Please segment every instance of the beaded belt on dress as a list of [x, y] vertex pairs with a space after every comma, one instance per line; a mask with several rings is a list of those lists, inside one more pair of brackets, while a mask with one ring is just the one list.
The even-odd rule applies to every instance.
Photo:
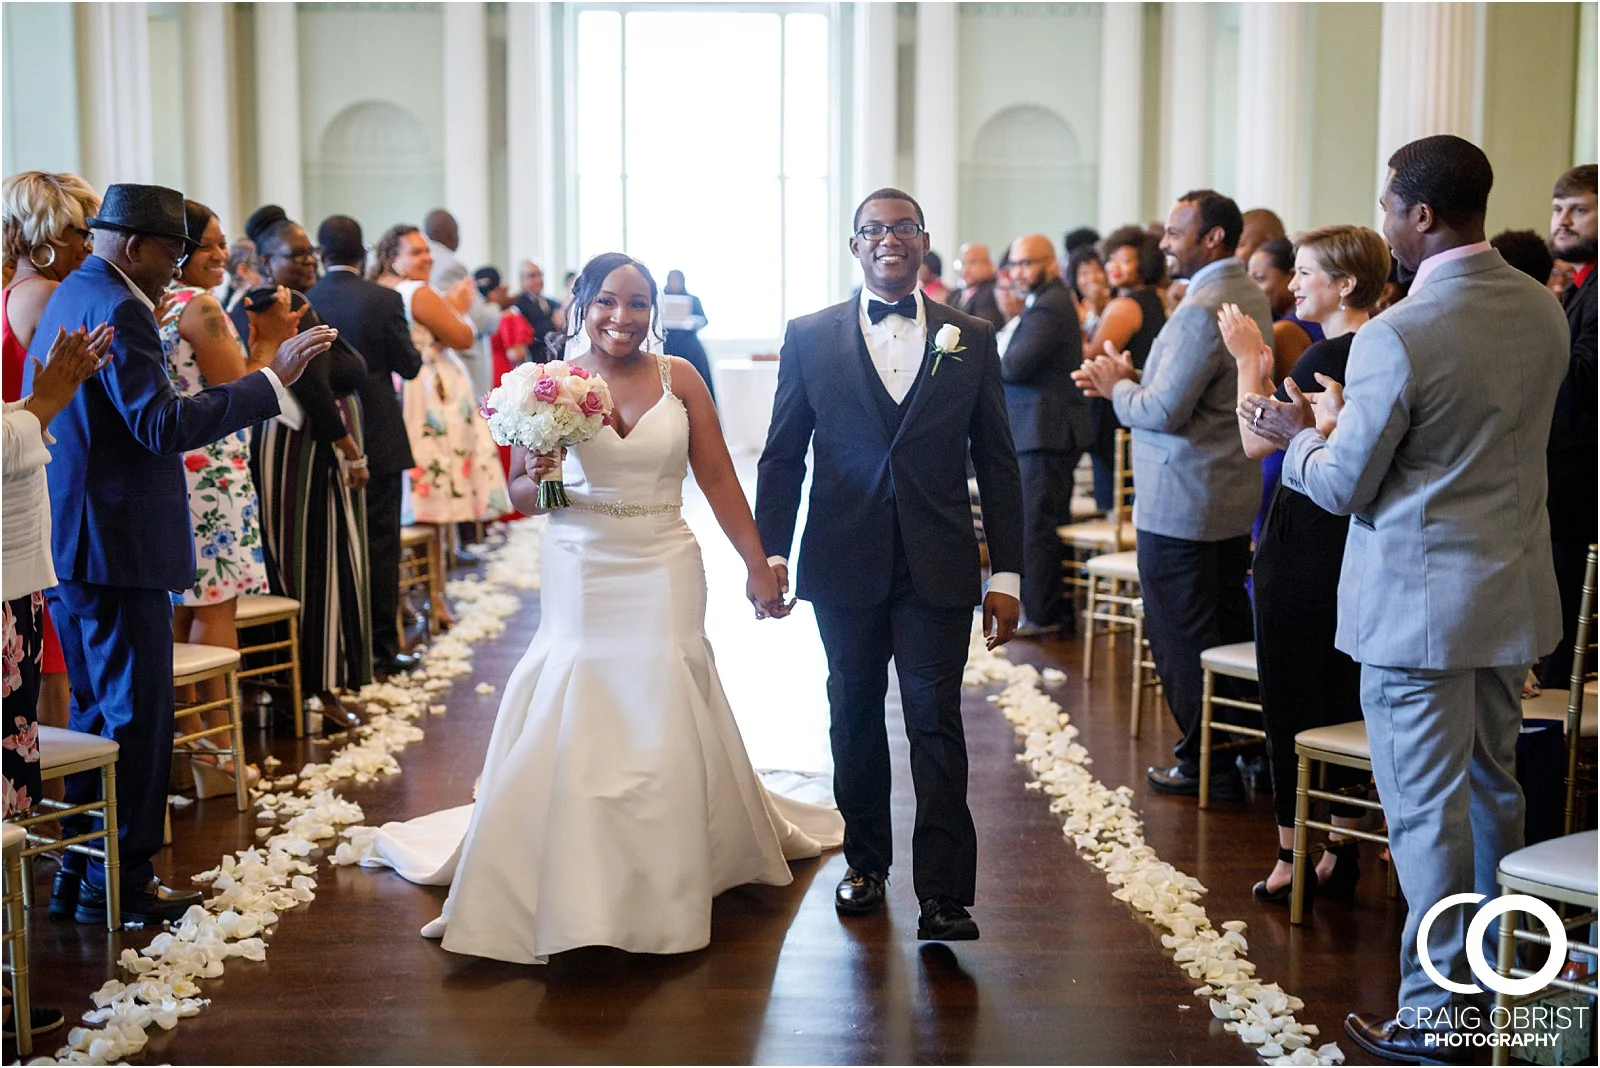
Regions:
[[678, 514], [681, 509], [681, 503], [630, 504], [607, 502], [572, 501], [570, 507], [575, 509], [603, 514], [616, 518], [633, 518], [672, 515]]

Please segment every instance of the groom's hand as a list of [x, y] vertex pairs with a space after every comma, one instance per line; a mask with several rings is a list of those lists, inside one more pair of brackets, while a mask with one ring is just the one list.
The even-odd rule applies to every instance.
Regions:
[[991, 650], [1008, 642], [1012, 637], [1020, 619], [1020, 604], [1017, 599], [1006, 594], [992, 591], [985, 596], [983, 603], [983, 631], [986, 637], [986, 647]]

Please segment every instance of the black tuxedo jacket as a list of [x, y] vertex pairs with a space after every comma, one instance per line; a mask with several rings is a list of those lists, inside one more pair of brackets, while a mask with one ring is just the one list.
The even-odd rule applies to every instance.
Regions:
[[1006, 320], [998, 305], [995, 295], [995, 281], [991, 279], [959, 290], [953, 295], [951, 303], [965, 313], [985, 320], [991, 323], [997, 332], [1004, 327]]
[[1089, 446], [1092, 434], [1089, 402], [1070, 376], [1082, 363], [1082, 331], [1066, 286], [1055, 278], [1037, 291], [1030, 305], [1022, 311], [1002, 361], [1006, 398], [1016, 450], [1079, 451]]
[[391, 373], [410, 380], [420, 372], [422, 357], [413, 343], [402, 297], [395, 291], [347, 271], [330, 271], [306, 295], [316, 310], [364, 360], [366, 371], [357, 390], [361, 403], [364, 444], [371, 476], [393, 475], [415, 466]]
[[[772, 421], [760, 463], [755, 517], [767, 555], [790, 556], [809, 448], [815, 458], [808, 516], [796, 568], [795, 595], [818, 604], [868, 607], [888, 600], [896, 566], [897, 534], [916, 593], [932, 606], [968, 607], [981, 601], [980, 561], [965, 473], [969, 454], [978, 479], [992, 570], [1022, 572], [1021, 482], [1012, 442], [993, 327], [933, 300], [924, 300], [929, 347], [917, 379], [902, 405], [895, 404], [877, 375], [858, 324], [859, 302], [853, 299], [790, 322], [781, 353]], [[963, 350], [943, 358], [935, 372], [930, 346], [941, 325], [957, 325]]]
[[1557, 396], [1548, 450], [1548, 507], [1553, 536], [1557, 541], [1594, 542], [1597, 526], [1597, 332], [1596, 271], [1592, 271], [1581, 287], [1569, 287], [1561, 298], [1571, 332], [1570, 368]]

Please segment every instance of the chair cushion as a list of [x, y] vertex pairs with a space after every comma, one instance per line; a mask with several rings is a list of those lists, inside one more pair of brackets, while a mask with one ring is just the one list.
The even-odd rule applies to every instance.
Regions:
[[1600, 832], [1591, 830], [1542, 842], [1513, 852], [1500, 861], [1499, 870], [1506, 875], [1518, 879], [1545, 884], [1593, 896], [1597, 894], [1597, 854], [1600, 850]]
[[1355, 721], [1310, 729], [1297, 733], [1295, 741], [1297, 751], [1325, 752], [1370, 760], [1370, 750], [1364, 720]]
[[3, 853], [5, 857], [19, 856], [26, 841], [26, 831], [21, 827], [7, 822], [3, 826], [3, 839], [0, 839], [0, 845], [3, 845]]
[[1252, 680], [1258, 679], [1255, 647], [1255, 642], [1251, 641], [1215, 647], [1202, 651], [1200, 660], [1203, 667], [1211, 669], [1215, 673], [1231, 677]]
[[115, 741], [95, 735], [42, 725], [37, 727], [41, 770], [47, 770], [62, 765], [107, 758], [115, 759], [119, 751], [119, 746]]
[[425, 546], [434, 539], [435, 535], [434, 527], [429, 526], [412, 525], [403, 527], [401, 533], [401, 544], [403, 548], [413, 548]]
[[1125, 544], [1132, 544], [1134, 535], [1132, 524], [1123, 524], [1122, 542], [1119, 542], [1116, 524], [1103, 519], [1099, 519], [1059, 526], [1056, 531], [1062, 541], [1070, 545], [1080, 545], [1092, 547], [1107, 547], [1119, 552]]
[[296, 599], [272, 595], [244, 595], [237, 598], [236, 619], [238, 623], [242, 624], [264, 617], [276, 616], [288, 613], [298, 614], [301, 608], [300, 602]]
[[[1537, 697], [1522, 700], [1523, 719], [1555, 720], [1566, 721], [1568, 713], [1569, 691], [1546, 689]], [[1596, 738], [1600, 719], [1594, 698], [1593, 682], [1585, 686], [1585, 695], [1580, 722], [1580, 736], [1584, 738]]]
[[1071, 517], [1075, 522], [1103, 517], [1106, 510], [1099, 508], [1092, 497], [1075, 496], [1070, 501]]
[[1085, 569], [1090, 575], [1121, 580], [1138, 581], [1137, 551], [1118, 552], [1101, 554], [1090, 558], [1085, 562]]
[[199, 673], [237, 667], [241, 658], [238, 651], [221, 647], [188, 643], [174, 643], [174, 677], [182, 677]]

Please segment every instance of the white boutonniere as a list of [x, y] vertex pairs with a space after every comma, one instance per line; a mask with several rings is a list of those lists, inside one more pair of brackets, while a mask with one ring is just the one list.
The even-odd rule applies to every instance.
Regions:
[[958, 362], [962, 359], [954, 354], [965, 350], [960, 344], [960, 329], [953, 324], [945, 324], [937, 331], [932, 344], [933, 363], [929, 376], [936, 374], [942, 359], [948, 356]]

